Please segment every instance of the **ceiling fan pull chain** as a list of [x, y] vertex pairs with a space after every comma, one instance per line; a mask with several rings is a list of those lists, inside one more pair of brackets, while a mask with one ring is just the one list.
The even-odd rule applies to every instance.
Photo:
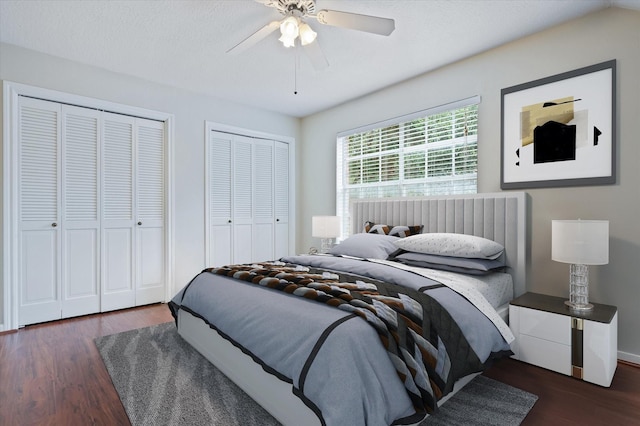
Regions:
[[295, 49], [294, 60], [294, 95], [297, 95], [297, 73], [299, 61], [299, 50], [300, 50], [298, 46], [297, 45]]

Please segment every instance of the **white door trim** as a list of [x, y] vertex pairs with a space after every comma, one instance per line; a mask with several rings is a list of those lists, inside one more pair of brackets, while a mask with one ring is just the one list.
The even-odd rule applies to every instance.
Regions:
[[18, 284], [17, 265], [18, 257], [14, 252], [17, 246], [18, 230], [17, 222], [18, 216], [17, 197], [18, 193], [16, 151], [18, 124], [18, 96], [28, 96], [46, 100], [140, 117], [164, 122], [167, 158], [165, 167], [166, 191], [165, 219], [166, 223], [165, 236], [167, 245], [165, 255], [165, 274], [166, 278], [165, 301], [170, 300], [174, 293], [174, 257], [173, 253], [174, 213], [173, 197], [174, 183], [173, 147], [175, 118], [173, 114], [101, 100], [8, 81], [3, 81], [3, 101], [2, 200], [2, 237], [3, 243], [2, 266], [2, 321], [0, 331], [14, 330], [18, 328]]

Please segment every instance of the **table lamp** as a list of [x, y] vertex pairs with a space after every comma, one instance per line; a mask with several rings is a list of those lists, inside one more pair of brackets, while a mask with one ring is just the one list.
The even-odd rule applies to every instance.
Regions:
[[552, 260], [570, 264], [570, 299], [565, 302], [571, 309], [580, 310], [591, 310], [594, 306], [588, 302], [588, 265], [600, 265], [607, 264], [609, 259], [609, 221], [605, 220], [552, 220]]
[[340, 217], [336, 216], [312, 216], [312, 237], [320, 238], [322, 239], [321, 246], [321, 253], [327, 253], [333, 245], [333, 239], [340, 236]]

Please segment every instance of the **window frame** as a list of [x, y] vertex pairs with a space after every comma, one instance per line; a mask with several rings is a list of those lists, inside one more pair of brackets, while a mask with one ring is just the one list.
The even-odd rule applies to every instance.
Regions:
[[[360, 192], [359, 198], [380, 198], [424, 195], [425, 190], [431, 195], [462, 194], [477, 193], [478, 136], [477, 132], [480, 97], [476, 96], [461, 100], [338, 133], [336, 140], [337, 144], [336, 155], [336, 205], [337, 215], [342, 217], [342, 234], [343, 238], [349, 235], [350, 230], [349, 207], [349, 200], [354, 192]], [[419, 119], [423, 119], [427, 122], [431, 117], [476, 105], [475, 124], [476, 128], [474, 134], [457, 135], [455, 123], [451, 127], [451, 137], [444, 140], [429, 142], [429, 136], [426, 132], [428, 124], [424, 124], [425, 133], [422, 143], [412, 144], [407, 142], [414, 133], [406, 131], [407, 125]], [[451, 149], [449, 165], [455, 170], [457, 155], [464, 146], [475, 144], [475, 152], [470, 156], [476, 160], [471, 165], [475, 167], [475, 172], [456, 177], [454, 171], [442, 177], [428, 175], [429, 171], [428, 164], [435, 159], [429, 157], [429, 153], [445, 149]], [[378, 150], [365, 153], [361, 141], [360, 152], [349, 156], [348, 138], [356, 136], [365, 137], [367, 132], [379, 133], [371, 140], [378, 140]], [[424, 175], [417, 177], [405, 177], [412, 169], [405, 167], [408, 154], [424, 153]], [[395, 179], [384, 180], [382, 175], [385, 171], [380, 159], [397, 154]], [[386, 150], [380, 150], [380, 143], [392, 141], [393, 137], [381, 137], [381, 132], [398, 125], [397, 133], [398, 137], [397, 146]], [[366, 182], [364, 160], [378, 158], [377, 178]], [[360, 175], [356, 182], [344, 182], [349, 179], [349, 164], [352, 160], [360, 162]], [[445, 182], [446, 190], [438, 190], [438, 181]], [[457, 180], [462, 184], [457, 189], [452, 189]], [[462, 162], [461, 168], [469, 167]], [[419, 185], [426, 189], [418, 190]]]

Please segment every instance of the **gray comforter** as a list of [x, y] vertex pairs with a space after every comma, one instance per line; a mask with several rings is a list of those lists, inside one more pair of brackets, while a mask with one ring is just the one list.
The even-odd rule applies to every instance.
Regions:
[[[173, 312], [182, 309], [202, 318], [224, 337], [230, 340], [262, 365], [265, 370], [292, 384], [293, 392], [317, 413], [322, 422], [328, 425], [380, 425], [416, 423], [423, 415], [417, 414], [398, 375], [375, 330], [361, 318], [316, 302], [222, 276], [202, 273], [175, 296], [170, 304]], [[359, 260], [328, 256], [295, 256], [281, 259], [288, 263], [310, 266], [335, 271], [344, 271], [418, 290], [436, 285], [425, 291], [447, 309], [479, 361], [483, 363], [493, 356], [508, 353], [509, 347], [493, 324], [462, 296], [430, 279], [385, 265]], [[451, 382], [471, 372], [453, 365]], [[454, 348], [446, 347], [453, 364], [459, 357]]]

